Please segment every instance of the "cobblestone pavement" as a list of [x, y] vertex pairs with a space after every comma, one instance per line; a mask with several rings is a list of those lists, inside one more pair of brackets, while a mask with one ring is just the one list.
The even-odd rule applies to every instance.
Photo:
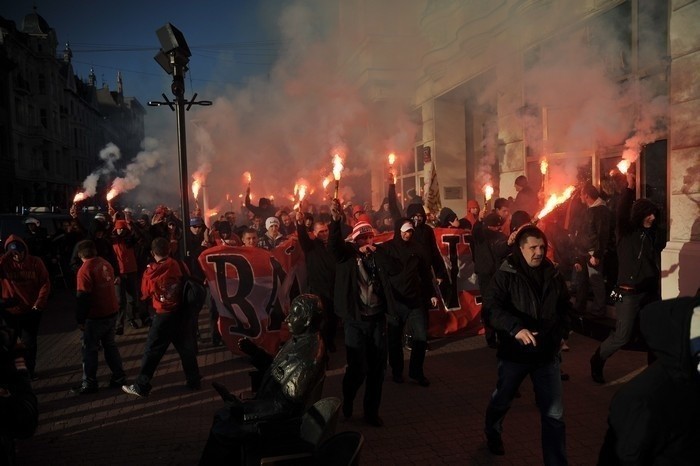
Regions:
[[[100, 355], [100, 392], [90, 395], [72, 396], [68, 389], [81, 383], [81, 368], [79, 331], [75, 328], [71, 298], [59, 292], [42, 320], [37, 370], [40, 378], [33, 384], [40, 403], [40, 426], [32, 438], [18, 442], [18, 463], [29, 465], [186, 465], [197, 464], [215, 412], [223, 404], [210, 384], [216, 380], [238, 393], [249, 390], [249, 366], [243, 358], [234, 356], [225, 348], [201, 343], [199, 362], [204, 379], [202, 391], [187, 390], [177, 353], [171, 348], [161, 362], [153, 381], [153, 390], [148, 398], [136, 399], [108, 387], [109, 371]], [[380, 413], [386, 424], [383, 428], [370, 427], [361, 421], [361, 395], [356, 402], [354, 418], [339, 421], [338, 431], [357, 430], [365, 435], [362, 464], [393, 465], [541, 465], [540, 422], [531, 384], [526, 380], [521, 388], [522, 397], [515, 400], [504, 424], [505, 457], [494, 457], [487, 451], [482, 431], [485, 409], [496, 380], [496, 352], [486, 346], [483, 337], [454, 336], [432, 341], [426, 360], [426, 374], [433, 384], [427, 389], [409, 381], [400, 385], [387, 378]], [[599, 386], [590, 381], [588, 359], [599, 342], [574, 333], [569, 341], [570, 351], [564, 354], [563, 368], [572, 378], [564, 384], [565, 419], [567, 426], [567, 449], [571, 465], [594, 465], [606, 428], [607, 409], [611, 398], [621, 383], [646, 366], [645, 353], [622, 351], [611, 358], [606, 367], [607, 386]], [[127, 328], [124, 335], [116, 337], [130, 381], [136, 376], [148, 330]], [[332, 355], [323, 396], [341, 396], [341, 381], [344, 370], [344, 352], [340, 349]], [[202, 312], [200, 323], [204, 338], [209, 336], [207, 318]]]

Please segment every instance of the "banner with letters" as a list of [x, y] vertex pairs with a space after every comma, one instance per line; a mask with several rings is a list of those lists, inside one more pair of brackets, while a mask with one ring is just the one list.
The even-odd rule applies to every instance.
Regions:
[[[295, 237], [291, 237], [270, 252], [260, 248], [217, 246], [205, 250], [198, 259], [206, 277], [210, 292], [219, 314], [219, 329], [226, 346], [235, 353], [242, 354], [237, 345], [239, 338], [246, 337], [273, 355], [282, 343], [288, 339], [289, 335], [284, 319], [288, 312], [292, 299], [305, 289], [306, 273], [303, 253]], [[430, 310], [429, 333], [431, 337], [441, 337], [457, 333], [477, 334], [483, 330], [480, 321], [481, 304], [477, 286], [474, 281], [468, 231], [436, 228], [435, 232], [436, 242], [450, 274], [450, 283], [443, 283], [436, 291], [440, 299], [439, 308]], [[388, 241], [392, 234], [377, 236], [377, 241]]]

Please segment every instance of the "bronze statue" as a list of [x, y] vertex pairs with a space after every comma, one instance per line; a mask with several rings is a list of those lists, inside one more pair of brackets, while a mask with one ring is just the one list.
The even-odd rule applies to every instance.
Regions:
[[225, 407], [217, 412], [200, 464], [242, 464], [243, 446], [255, 445], [270, 439], [260, 438], [268, 435], [277, 438], [298, 437], [299, 422], [306, 408], [315, 402], [314, 397], [320, 395], [319, 388], [325, 376], [327, 356], [319, 331], [323, 316], [321, 300], [317, 295], [304, 294], [294, 298], [286, 321], [292, 337], [282, 347], [274, 358], [245, 337], [238, 341], [239, 348], [251, 357], [251, 362], [263, 375], [252, 399], [244, 401], [229, 392], [221, 384], [212, 384], [225, 401]]

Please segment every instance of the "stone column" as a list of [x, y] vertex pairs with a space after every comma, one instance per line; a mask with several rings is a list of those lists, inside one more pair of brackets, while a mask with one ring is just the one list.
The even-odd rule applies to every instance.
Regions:
[[668, 157], [670, 240], [662, 254], [662, 295], [664, 299], [680, 296], [694, 295], [700, 286], [700, 275], [697, 271], [700, 264], [700, 127], [697, 123], [700, 112], [700, 19], [700, 0], [672, 0], [670, 16], [670, 50], [671, 60], [669, 104], [669, 152]]

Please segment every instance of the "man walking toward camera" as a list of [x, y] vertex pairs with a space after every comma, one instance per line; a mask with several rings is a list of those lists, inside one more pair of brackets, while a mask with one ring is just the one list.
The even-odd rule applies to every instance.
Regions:
[[490, 312], [490, 323], [497, 332], [500, 343], [498, 350], [498, 381], [486, 411], [485, 426], [488, 447], [492, 454], [504, 456], [505, 450], [501, 437], [503, 420], [522, 381], [529, 375], [533, 383], [537, 404], [541, 413], [542, 447], [545, 465], [567, 465], [561, 382], [558, 354], [565, 337], [569, 332], [568, 313], [571, 306], [565, 282], [552, 263], [546, 258], [547, 242], [543, 233], [536, 226], [526, 226], [516, 235], [514, 252], [505, 260], [487, 288], [483, 306]]

